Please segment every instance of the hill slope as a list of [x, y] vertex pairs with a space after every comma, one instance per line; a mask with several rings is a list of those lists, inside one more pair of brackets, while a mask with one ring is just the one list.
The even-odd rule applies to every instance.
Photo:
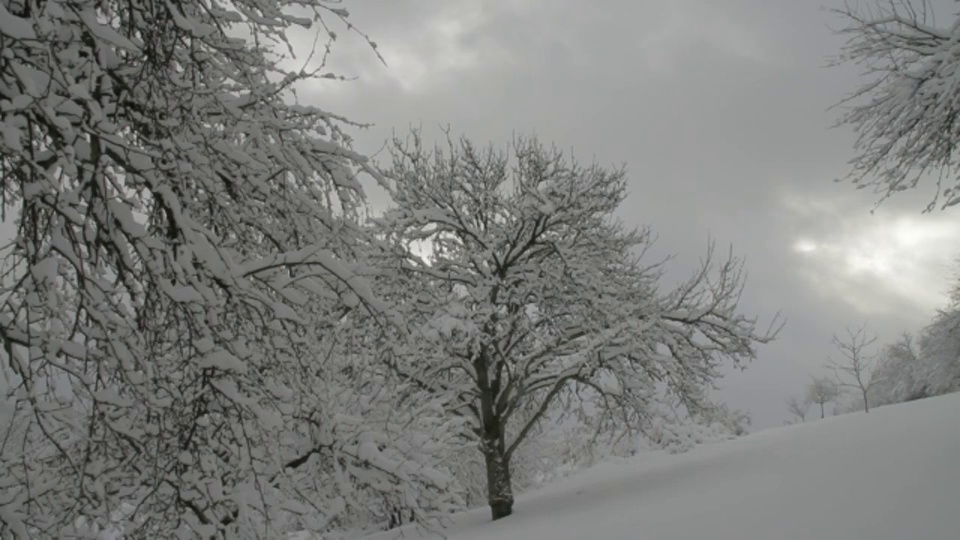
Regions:
[[[592, 468], [517, 499], [514, 516], [490, 524], [486, 508], [459, 515], [449, 533], [450, 540], [538, 539], [643, 540], [831, 540], [957, 540], [960, 536], [960, 393], [871, 411], [765, 431], [730, 442], [704, 446], [679, 456], [657, 452]], [[378, 540], [398, 538], [397, 531], [369, 537]], [[407, 531], [404, 538], [422, 538], [419, 532]]]

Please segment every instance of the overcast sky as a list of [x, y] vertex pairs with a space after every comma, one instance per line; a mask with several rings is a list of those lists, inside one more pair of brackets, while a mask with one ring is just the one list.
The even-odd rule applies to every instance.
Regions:
[[[677, 255], [673, 279], [680, 279], [703, 253], [709, 236], [748, 258], [749, 279], [742, 309], [767, 321], [780, 309], [789, 321], [777, 342], [762, 348], [758, 359], [744, 372], [731, 374], [721, 382], [720, 398], [752, 414], [755, 429], [779, 425], [788, 417], [783, 401], [790, 395], [801, 395], [810, 375], [826, 375], [821, 365], [832, 351], [831, 333], [866, 322], [883, 340], [922, 326], [945, 300], [960, 237], [960, 210], [922, 215], [930, 189], [884, 203], [873, 215], [874, 195], [832, 181], [844, 175], [853, 152], [853, 133], [848, 129], [831, 129], [840, 112], [827, 110], [861, 81], [857, 66], [825, 67], [844, 41], [831, 31], [843, 22], [828, 10], [842, 4], [832, 0], [606, 0], [595, 2], [560, 0], [354, 0], [348, 3], [353, 21], [375, 40], [388, 65], [384, 66], [356, 39], [340, 39], [334, 63], [342, 74], [359, 77], [353, 82], [320, 85], [301, 95], [301, 100], [376, 126], [357, 135], [357, 148], [373, 154], [393, 132], [417, 125], [436, 135], [443, 124], [479, 142], [507, 143], [513, 133], [534, 133], [585, 160], [629, 167], [631, 194], [620, 213], [628, 223], [649, 225], [659, 234], [658, 250]], [[946, 25], [954, 7], [953, 0], [937, 0]]]

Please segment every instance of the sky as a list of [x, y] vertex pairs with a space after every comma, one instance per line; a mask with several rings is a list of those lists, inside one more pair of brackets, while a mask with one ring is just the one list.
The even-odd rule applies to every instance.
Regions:
[[[836, 0], [605, 0], [601, 3], [564, 0], [354, 0], [345, 3], [353, 22], [374, 40], [387, 65], [383, 65], [358, 37], [340, 36], [330, 66], [351, 81], [316, 84], [302, 90], [298, 99], [373, 126], [355, 133], [356, 149], [376, 156], [392, 133], [420, 126], [429, 137], [448, 125], [453, 134], [502, 145], [515, 134], [532, 134], [571, 152], [582, 161], [628, 166], [631, 194], [618, 214], [627, 224], [648, 225], [658, 234], [658, 253], [676, 255], [665, 285], [685, 277], [704, 253], [709, 238], [747, 258], [748, 281], [741, 309], [767, 323], [779, 310], [788, 321], [776, 342], [760, 348], [756, 362], [720, 380], [717, 397], [752, 414], [754, 430], [782, 424], [789, 416], [783, 401], [802, 392], [811, 375], [829, 375], [822, 365], [834, 351], [830, 336], [863, 323], [884, 342], [922, 327], [944, 302], [957, 268], [960, 210], [921, 213], [932, 194], [932, 185], [877, 205], [876, 195], [833, 181], [847, 174], [855, 138], [851, 128], [835, 127], [841, 111], [830, 108], [864, 81], [858, 65], [827, 67], [845, 39], [835, 33], [843, 21], [829, 10], [843, 5]], [[942, 26], [955, 11], [954, 0], [935, 0]]]

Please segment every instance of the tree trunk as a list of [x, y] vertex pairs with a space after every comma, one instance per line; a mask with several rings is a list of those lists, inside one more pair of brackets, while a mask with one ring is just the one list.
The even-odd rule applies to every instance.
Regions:
[[821, 419], [824, 419], [825, 417], [825, 403], [820, 403], [821, 415]]
[[511, 515], [514, 502], [508, 456], [506, 450], [504, 421], [496, 407], [495, 402], [500, 390], [499, 376], [494, 377], [491, 382], [488, 358], [482, 351], [475, 360], [475, 367], [477, 375], [477, 383], [480, 390], [480, 411], [481, 429], [478, 433], [481, 437], [482, 450], [485, 460], [488, 485], [488, 501], [494, 521]]
[[512, 514], [514, 500], [511, 481], [509, 463], [504, 454], [502, 445], [494, 443], [484, 450], [488, 485], [488, 501], [491, 509], [492, 519], [497, 520]]
[[868, 395], [866, 390], [862, 390], [863, 397], [863, 401], [864, 405], [865, 413], [869, 413], [869, 408]]

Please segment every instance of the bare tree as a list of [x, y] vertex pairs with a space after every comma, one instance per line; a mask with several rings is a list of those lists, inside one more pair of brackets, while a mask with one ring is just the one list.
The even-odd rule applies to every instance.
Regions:
[[839, 385], [833, 380], [826, 378], [813, 378], [807, 387], [806, 396], [807, 403], [814, 403], [819, 406], [821, 413], [821, 418], [825, 418], [825, 405], [836, 400], [840, 395], [841, 391]]
[[884, 199], [898, 192], [915, 188], [925, 175], [936, 180], [936, 191], [926, 210], [955, 205], [960, 201], [957, 178], [958, 166], [957, 146], [960, 141], [960, 103], [956, 98], [956, 81], [960, 73], [960, 59], [955, 50], [960, 34], [960, 24], [936, 26], [929, 0], [885, 0], [869, 6], [846, 7], [837, 11], [847, 24], [840, 32], [849, 38], [838, 60], [866, 67], [869, 80], [840, 103], [848, 109], [839, 122], [853, 127], [858, 133], [855, 158], [850, 178], [860, 188], [873, 188]]
[[869, 353], [867, 349], [873, 345], [877, 340], [876, 336], [869, 336], [865, 324], [855, 330], [848, 327], [843, 338], [834, 335], [832, 341], [843, 357], [841, 361], [828, 360], [828, 365], [835, 373], [837, 382], [841, 387], [854, 389], [860, 393], [862, 397], [864, 411], [869, 413], [869, 391], [875, 382], [872, 376], [872, 369], [876, 359], [876, 353]]
[[[758, 333], [755, 320], [737, 313], [742, 282], [741, 263], [734, 257], [718, 260], [712, 245], [695, 275], [675, 290], [660, 289], [661, 264], [644, 260], [653, 238], [647, 229], [625, 229], [613, 216], [626, 195], [625, 171], [583, 166], [532, 140], [516, 140], [508, 153], [474, 147], [469, 141], [449, 142], [446, 148], [425, 152], [416, 133], [411, 144], [396, 142], [390, 176], [396, 183], [393, 195], [397, 206], [383, 217], [383, 229], [396, 242], [400, 266], [410, 283], [401, 290], [419, 291], [406, 305], [408, 321], [422, 321], [424, 348], [420, 355], [392, 359], [397, 372], [450, 401], [448, 408], [469, 418], [486, 464], [488, 499], [494, 520], [511, 514], [513, 503], [511, 460], [517, 450], [557, 408], [595, 414], [598, 423], [642, 429], [654, 411], [660, 385], [695, 413], [711, 407], [705, 390], [718, 375], [723, 359], [739, 364], [755, 357], [755, 345], [772, 340], [774, 332]], [[410, 246], [418, 242], [429, 244], [429, 256], [421, 257]]]
[[806, 399], [802, 400], [796, 397], [790, 397], [786, 402], [788, 410], [794, 417], [798, 418], [801, 422], [805, 422], [805, 417], [808, 411], [811, 402]]

